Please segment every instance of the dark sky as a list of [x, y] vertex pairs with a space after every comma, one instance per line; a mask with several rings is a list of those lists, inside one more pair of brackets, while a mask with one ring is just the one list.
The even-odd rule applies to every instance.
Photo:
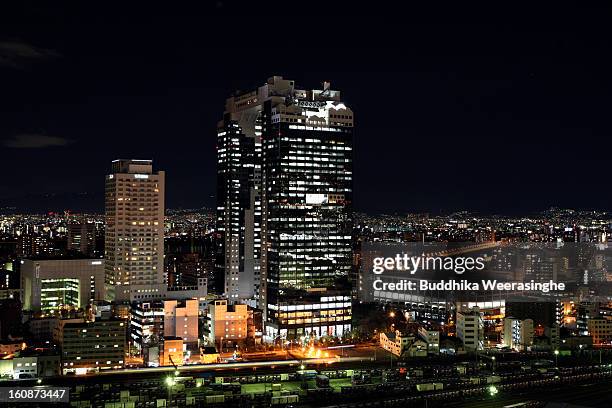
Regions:
[[129, 8], [128, 3], [96, 2], [39, 2], [23, 2], [20, 7], [0, 10], [0, 207], [13, 205], [22, 210], [102, 210], [103, 178], [114, 158], [152, 158], [167, 174], [167, 206], [172, 207], [214, 206], [215, 182], [215, 127], [223, 112], [225, 98], [235, 89], [254, 88], [276, 73], [295, 80], [300, 88], [314, 88], [329, 79], [356, 113], [355, 207], [365, 211], [416, 211], [445, 212], [464, 209], [485, 213], [528, 214], [554, 205], [588, 209], [611, 210], [611, 50], [610, 9], [527, 7], [505, 1], [496, 8], [446, 8], [443, 3], [431, 2], [432, 8], [401, 9], [379, 0], [360, 7], [357, 2], [251, 2], [247, 8], [238, 3], [213, 1], [156, 8], [145, 1]]

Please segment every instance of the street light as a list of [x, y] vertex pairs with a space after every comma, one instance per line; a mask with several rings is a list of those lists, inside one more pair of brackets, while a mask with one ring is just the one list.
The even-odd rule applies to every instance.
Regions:
[[491, 385], [488, 389], [490, 396], [495, 396], [498, 392], [497, 386]]
[[558, 364], [558, 360], [559, 350], [555, 350], [554, 352], [555, 358], [555, 365], [557, 368]]
[[169, 404], [172, 399], [172, 389], [175, 384], [176, 383], [174, 378], [172, 376], [168, 376], [165, 381], [168, 388], [168, 403], [169, 401]]

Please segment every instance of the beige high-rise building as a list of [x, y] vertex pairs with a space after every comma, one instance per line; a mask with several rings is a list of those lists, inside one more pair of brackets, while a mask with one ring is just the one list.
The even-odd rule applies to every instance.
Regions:
[[163, 265], [164, 211], [165, 173], [161, 171], [153, 172], [152, 160], [125, 160], [121, 159], [112, 161], [112, 173], [106, 176], [105, 251], [105, 276], [109, 300], [126, 301], [161, 298], [165, 290]]

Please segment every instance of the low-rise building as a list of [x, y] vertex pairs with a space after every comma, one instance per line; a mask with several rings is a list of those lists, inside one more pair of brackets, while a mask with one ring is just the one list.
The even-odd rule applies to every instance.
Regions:
[[607, 319], [603, 317], [597, 317], [588, 319], [587, 324], [588, 334], [593, 338], [593, 344], [598, 345], [607, 345], [612, 344], [612, 319]]
[[419, 327], [418, 332], [419, 337], [427, 344], [427, 350], [428, 354], [438, 355], [440, 352], [440, 333], [436, 330], [431, 330], [424, 327]]
[[399, 357], [403, 353], [405, 348], [409, 345], [409, 340], [410, 340], [408, 336], [402, 336], [402, 334], [399, 330], [394, 332], [384, 333], [380, 333], [380, 347], [386, 350], [394, 355]]
[[560, 349], [589, 349], [593, 347], [593, 337], [586, 335], [580, 336], [569, 336], [561, 339]]
[[12, 375], [14, 379], [20, 379], [39, 378], [52, 377], [60, 375], [60, 355], [50, 350], [44, 351], [39, 351], [31, 349], [27, 349], [19, 352], [12, 360], [13, 367], [12, 370]]
[[403, 335], [399, 330], [394, 332], [386, 333], [380, 333], [380, 346], [394, 355], [398, 357], [402, 355], [410, 357], [426, 357], [428, 352], [428, 344], [423, 340], [414, 336], [409, 336]]
[[18, 357], [13, 357], [13, 379], [29, 379], [38, 377], [37, 358], [36, 356], [22, 356]]
[[60, 329], [59, 343], [62, 354], [62, 374], [72, 373], [81, 374], [116, 368], [123, 368], [127, 349], [126, 323], [119, 319], [109, 319], [92, 322], [68, 323], [63, 324]]
[[3, 379], [13, 379], [13, 363], [12, 359], [0, 359], [0, 378]]
[[201, 348], [200, 355], [200, 362], [203, 364], [214, 364], [219, 362], [220, 355], [215, 346], [208, 346], [206, 347]]
[[[252, 322], [252, 312], [247, 305], [243, 304], [228, 305], [227, 300], [223, 299], [213, 301], [209, 304], [207, 313], [209, 328], [209, 343], [212, 345], [221, 343], [226, 344], [231, 342], [236, 343], [246, 341], [248, 334], [248, 324], [249, 318]], [[251, 312], [251, 318], [248, 317]]]
[[199, 360], [199, 301], [195, 298], [182, 301], [172, 300], [164, 300], [164, 321], [163, 330], [165, 338], [172, 337], [182, 338], [183, 343], [184, 355], [183, 360], [187, 363]]
[[424, 340], [410, 336], [409, 339], [409, 344], [405, 352], [409, 357], [426, 357], [428, 353], [428, 344]]
[[185, 351], [183, 338], [179, 337], [172, 336], [164, 337], [163, 345], [163, 349], [162, 354], [160, 360], [160, 365], [165, 366], [180, 366], [184, 364], [184, 355]]

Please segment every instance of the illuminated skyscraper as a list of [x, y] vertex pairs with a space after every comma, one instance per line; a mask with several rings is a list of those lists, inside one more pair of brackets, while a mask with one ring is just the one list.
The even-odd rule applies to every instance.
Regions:
[[230, 302], [245, 301], [255, 306], [259, 297], [261, 238], [261, 136], [260, 115], [261, 107], [257, 102], [257, 92], [252, 92], [247, 94], [228, 98], [223, 120], [218, 123], [217, 144], [217, 244], [215, 292], [226, 295]]
[[[231, 301], [241, 296], [233, 296], [232, 287], [241, 288], [244, 282], [255, 281], [253, 288], [259, 292], [258, 305], [263, 309], [267, 338], [295, 338], [303, 336], [341, 335], [351, 329], [351, 312], [349, 275], [352, 263], [352, 170], [353, 112], [341, 101], [340, 92], [332, 90], [326, 81], [322, 90], [300, 90], [295, 88], [294, 82], [275, 75], [257, 90], [238, 94], [228, 100], [225, 119], [219, 127], [218, 142], [219, 177], [218, 204], [219, 231], [223, 236], [224, 262], [218, 262], [225, 267], [226, 294]], [[245, 266], [250, 257], [254, 262], [253, 275]], [[235, 171], [231, 177], [223, 169], [233, 164]], [[252, 147], [244, 139], [251, 137], [253, 141]]]
[[165, 175], [163, 171], [153, 172], [152, 160], [114, 160], [112, 164], [112, 173], [106, 176], [105, 251], [105, 276], [109, 298], [119, 301], [128, 301], [159, 298], [165, 290], [163, 262], [164, 216], [164, 191]]

